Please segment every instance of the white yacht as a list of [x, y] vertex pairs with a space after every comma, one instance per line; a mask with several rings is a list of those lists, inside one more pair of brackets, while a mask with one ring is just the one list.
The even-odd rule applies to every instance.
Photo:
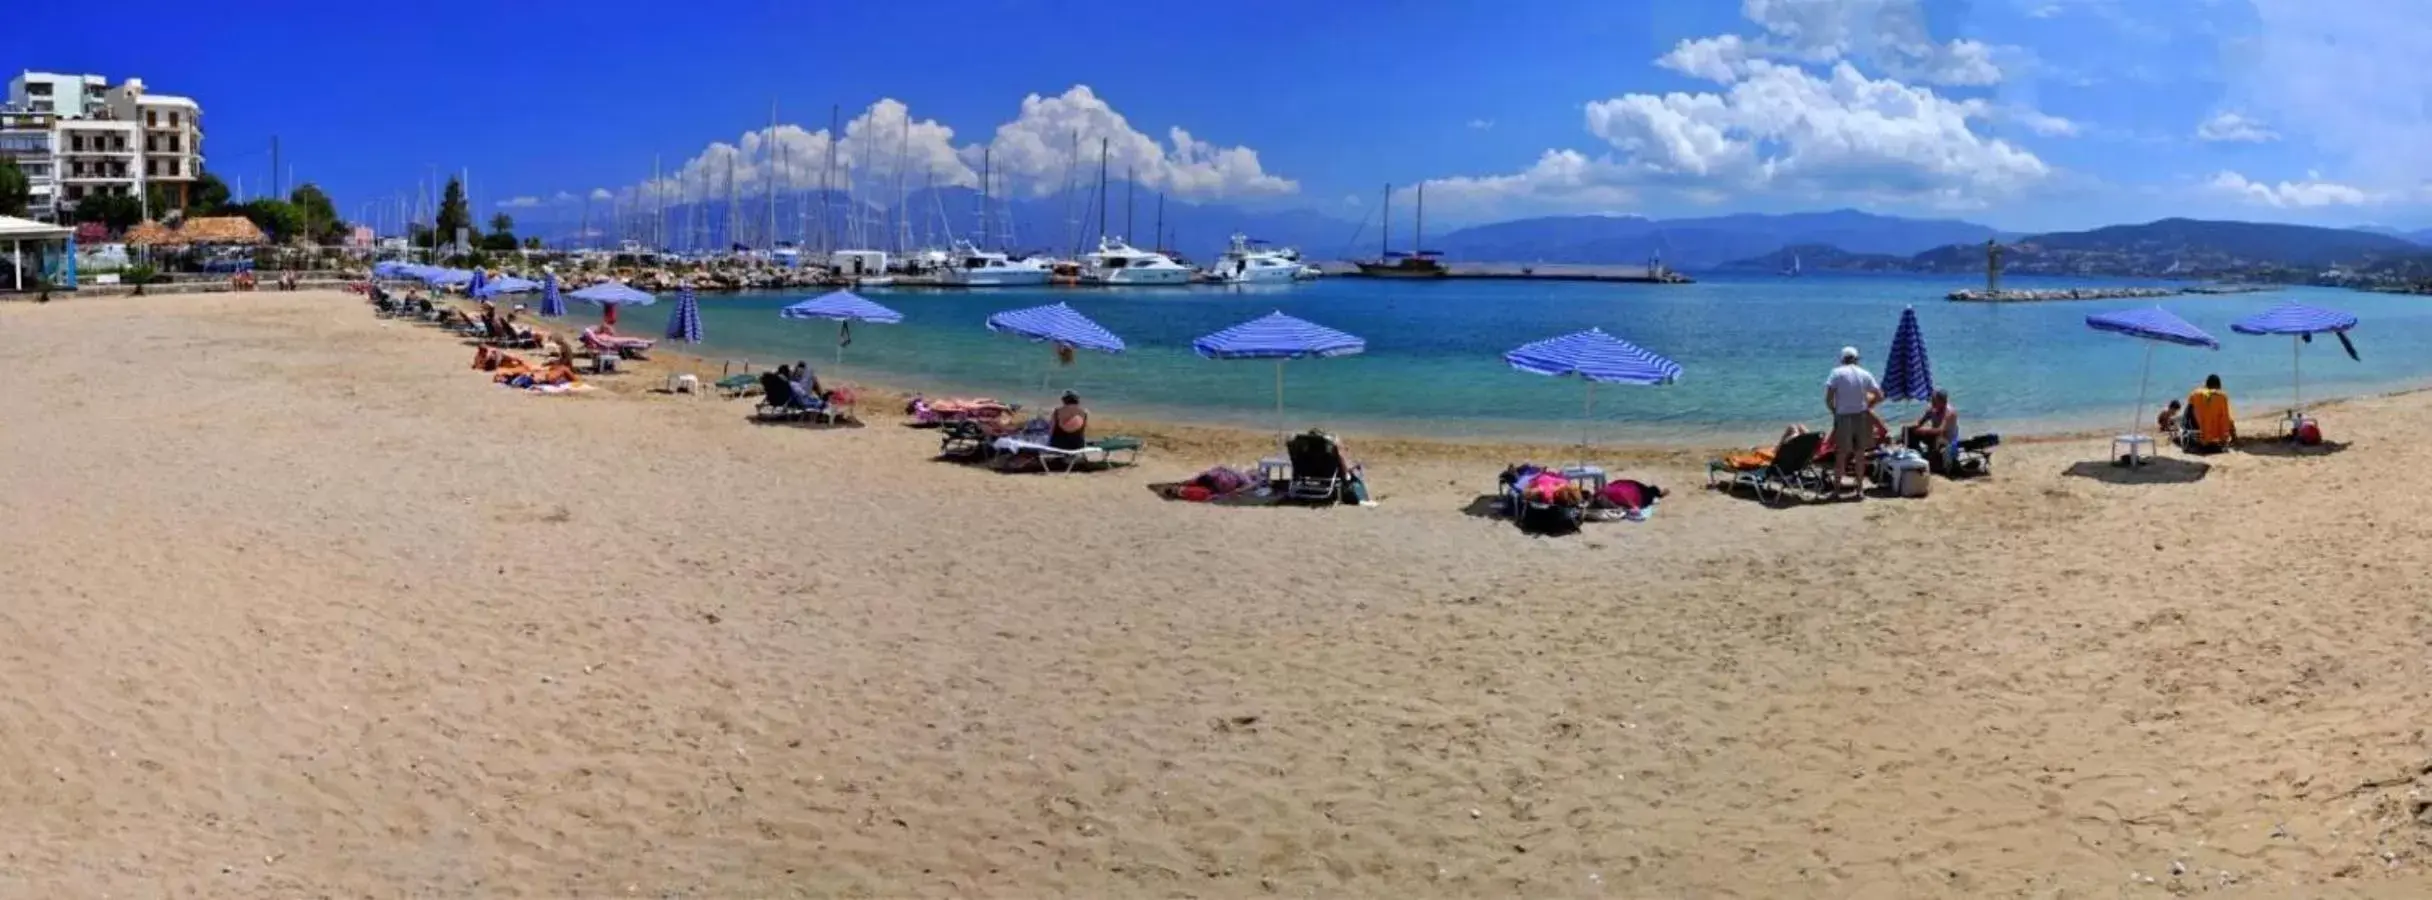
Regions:
[[1214, 281], [1230, 284], [1284, 283], [1299, 279], [1302, 266], [1286, 254], [1259, 246], [1264, 243], [1234, 233], [1226, 251], [1208, 273]]
[[942, 284], [966, 287], [1024, 286], [1047, 284], [1050, 272], [1046, 266], [1035, 260], [1014, 260], [1002, 253], [979, 250], [967, 242], [957, 241], [949, 255], [948, 264], [937, 271]]
[[1144, 285], [1183, 285], [1189, 283], [1192, 271], [1160, 253], [1135, 249], [1119, 238], [1102, 238], [1098, 250], [1082, 257], [1081, 280], [1089, 284], [1111, 286]]

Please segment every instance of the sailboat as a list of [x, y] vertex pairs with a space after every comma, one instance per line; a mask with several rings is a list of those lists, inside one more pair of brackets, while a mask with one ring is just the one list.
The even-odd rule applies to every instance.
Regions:
[[1361, 274], [1373, 277], [1414, 278], [1441, 278], [1450, 273], [1442, 263], [1437, 252], [1419, 248], [1423, 235], [1424, 183], [1417, 190], [1417, 210], [1414, 229], [1414, 249], [1407, 253], [1390, 250], [1390, 184], [1386, 185], [1382, 221], [1383, 236], [1380, 259], [1355, 263]]
[[1801, 260], [1799, 254], [1794, 253], [1789, 265], [1782, 273], [1785, 277], [1799, 277], [1802, 273]]

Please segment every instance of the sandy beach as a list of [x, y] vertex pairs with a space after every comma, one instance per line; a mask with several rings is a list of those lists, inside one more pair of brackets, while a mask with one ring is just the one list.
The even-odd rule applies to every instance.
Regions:
[[1157, 438], [1141, 467], [1073, 476], [1006, 475], [933, 461], [937, 438], [880, 413], [859, 429], [751, 425], [747, 402], [655, 395], [647, 372], [586, 395], [544, 398], [492, 386], [450, 335], [376, 317], [352, 294], [300, 292], [0, 304], [0, 587], [0, 896], [980, 897], [1507, 896], [2154, 896], [2226, 889], [2263, 896], [2420, 895], [2432, 888], [2431, 604], [2432, 393], [2357, 400], [2322, 413], [2337, 447], [2300, 456], [2265, 448], [2121, 475], [2096, 439], [2005, 447], [1992, 479], [1937, 483], [1931, 498], [1774, 507], [1703, 490], [1702, 453], [1609, 454], [1607, 468], [1675, 489], [1655, 519], [1540, 540], [1472, 511], [1516, 449], [1357, 442], [1381, 505], [1372, 509], [1223, 508], [1161, 501], [1147, 486], [1246, 458], [1257, 436], [1102, 422]]

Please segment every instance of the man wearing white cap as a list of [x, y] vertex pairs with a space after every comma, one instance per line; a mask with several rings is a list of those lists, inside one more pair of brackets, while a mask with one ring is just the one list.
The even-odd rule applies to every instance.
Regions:
[[1843, 480], [1858, 477], [1864, 455], [1871, 450], [1874, 437], [1872, 408], [1884, 398], [1876, 376], [1858, 365], [1859, 353], [1855, 347], [1844, 347], [1840, 352], [1840, 365], [1832, 370], [1827, 380], [1824, 400], [1833, 417], [1832, 442], [1836, 475], [1834, 489], [1841, 490]]

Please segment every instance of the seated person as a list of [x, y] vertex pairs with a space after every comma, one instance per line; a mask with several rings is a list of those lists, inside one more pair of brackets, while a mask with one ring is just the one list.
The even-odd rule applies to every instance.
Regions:
[[1089, 417], [1087, 410], [1081, 406], [1077, 394], [1069, 392], [1062, 394], [1061, 405], [1050, 414], [1051, 427], [1047, 442], [1050, 447], [1063, 450], [1078, 450], [1087, 446], [1086, 433]]
[[1364, 506], [1373, 505], [1364, 479], [1364, 471], [1360, 465], [1350, 459], [1340, 439], [1330, 435], [1324, 435], [1338, 469], [1342, 473], [1344, 481], [1341, 490], [1341, 498]]
[[805, 361], [797, 361], [792, 367], [789, 379], [803, 396], [817, 398], [823, 403], [828, 401], [831, 393], [817, 378], [815, 373]]
[[1954, 445], [1958, 432], [1959, 413], [1950, 403], [1947, 390], [1937, 389], [1931, 395], [1927, 408], [1916, 422], [1905, 430], [1903, 443], [1926, 457], [1931, 471], [1939, 474], [1945, 471], [1948, 461], [1953, 457]]
[[2191, 393], [2186, 400], [2189, 437], [2186, 441], [2194, 446], [2209, 449], [2226, 448], [2237, 439], [2235, 423], [2229, 396], [2223, 391], [2221, 377], [2214, 373], [2207, 376], [2203, 387]]
[[761, 376], [761, 385], [764, 396], [762, 402], [766, 406], [789, 409], [801, 409], [812, 408], [791, 377], [791, 368], [781, 365]]
[[2169, 401], [2157, 417], [2157, 432], [2169, 440], [2177, 440], [2182, 429], [2183, 421], [2183, 406], [2180, 400], [2174, 399]]

